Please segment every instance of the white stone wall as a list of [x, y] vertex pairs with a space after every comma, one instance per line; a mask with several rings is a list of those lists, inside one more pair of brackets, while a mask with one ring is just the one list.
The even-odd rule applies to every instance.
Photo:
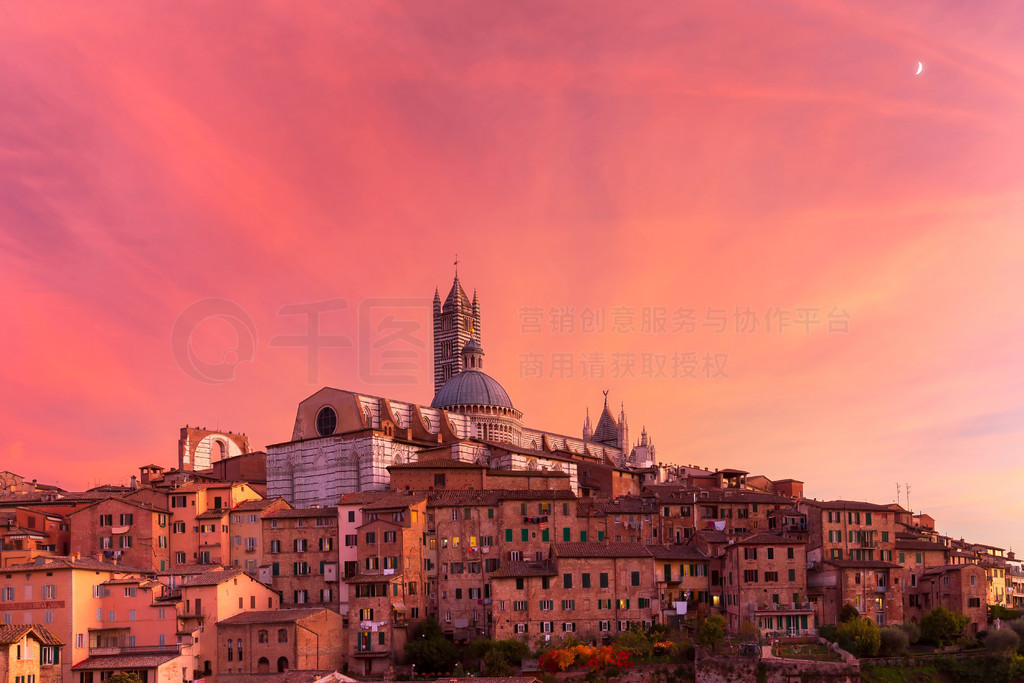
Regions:
[[358, 491], [388, 489], [389, 475], [386, 468], [393, 464], [408, 462], [419, 449], [381, 436], [368, 436], [356, 438], [334, 436], [290, 443], [269, 447], [267, 455], [268, 497], [283, 496], [297, 508], [308, 508], [314, 506], [334, 506], [342, 494]]

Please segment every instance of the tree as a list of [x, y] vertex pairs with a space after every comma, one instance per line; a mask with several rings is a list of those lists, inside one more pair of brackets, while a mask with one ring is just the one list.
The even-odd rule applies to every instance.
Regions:
[[418, 671], [424, 673], [437, 673], [450, 672], [458, 659], [457, 651], [453, 643], [445, 637], [438, 622], [433, 618], [428, 618], [416, 626], [405, 646], [405, 659], [407, 663], [415, 664]]
[[1005, 652], [1016, 651], [1021, 642], [1018, 634], [1012, 628], [1003, 628], [990, 632], [985, 641], [985, 647], [994, 652]]
[[940, 606], [926, 613], [922, 618], [920, 626], [922, 638], [941, 647], [947, 642], [951, 642], [960, 636], [969, 621], [968, 617], [946, 609]]
[[841, 647], [859, 657], [873, 657], [878, 653], [881, 643], [879, 628], [873, 620], [865, 618], [852, 620], [840, 623], [837, 628], [837, 633]]
[[881, 645], [879, 651], [880, 656], [899, 656], [904, 654], [908, 648], [910, 643], [910, 639], [908, 633], [904, 630], [895, 626], [887, 626], [880, 629], [880, 639]]
[[111, 683], [142, 683], [138, 675], [134, 673], [122, 672], [115, 672], [105, 680]]
[[859, 611], [851, 603], [846, 603], [841, 609], [838, 622], [843, 623], [856, 620], [860, 617]]
[[717, 614], [713, 614], [704, 619], [699, 628], [698, 635], [698, 639], [701, 644], [715, 652], [717, 644], [723, 640], [725, 636], [726, 621], [724, 617]]

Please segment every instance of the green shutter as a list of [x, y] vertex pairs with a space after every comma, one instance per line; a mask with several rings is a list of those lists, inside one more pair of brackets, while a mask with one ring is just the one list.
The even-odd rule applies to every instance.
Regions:
[[582, 542], [586, 542], [587, 540], [587, 533], [585, 530], [581, 530], [580, 533], [580, 541]]
[[567, 527], [563, 528], [563, 541], [566, 542], [570, 542], [571, 540], [571, 529]]
[[521, 531], [521, 538], [522, 542], [528, 542], [529, 540], [529, 530], [525, 528], [524, 527]]
[[505, 541], [511, 543], [513, 540], [513, 531], [510, 527], [505, 530]]

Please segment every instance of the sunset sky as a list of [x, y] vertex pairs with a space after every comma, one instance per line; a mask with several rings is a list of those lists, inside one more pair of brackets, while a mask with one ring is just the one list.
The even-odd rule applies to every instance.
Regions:
[[[433, 394], [429, 351], [418, 350], [412, 378], [382, 376], [381, 348], [372, 345], [390, 320], [411, 321], [411, 339], [429, 343], [428, 298], [450, 289], [456, 252], [461, 281], [481, 298], [485, 370], [502, 382], [528, 425], [578, 436], [587, 407], [596, 420], [606, 388], [616, 413], [624, 401], [634, 440], [645, 425], [661, 460], [804, 480], [808, 496], [889, 502], [909, 482], [911, 508], [933, 515], [942, 533], [1024, 552], [1024, 305], [1024, 6], [1019, 2], [575, 2], [243, 2], [9, 2], [0, 8], [0, 341], [0, 468], [72, 489], [126, 479], [148, 462], [173, 466], [178, 429], [186, 424], [245, 431], [257, 449], [289, 439], [298, 401], [325, 385], [429, 404]], [[325, 346], [314, 357], [293, 338], [306, 332], [305, 310], [319, 302]]]

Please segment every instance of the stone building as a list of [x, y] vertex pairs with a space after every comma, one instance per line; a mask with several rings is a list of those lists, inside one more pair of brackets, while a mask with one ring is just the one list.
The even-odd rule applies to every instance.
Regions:
[[64, 644], [60, 639], [41, 624], [25, 624], [23, 625], [0, 625], [0, 680], [4, 683], [61, 683], [61, 654]]
[[816, 627], [814, 611], [807, 599], [806, 545], [803, 541], [768, 533], [756, 534], [727, 545], [723, 556], [722, 575], [724, 609], [730, 631], [738, 632], [743, 622], [755, 624], [762, 633], [779, 632], [794, 635], [802, 635], [813, 632]]

